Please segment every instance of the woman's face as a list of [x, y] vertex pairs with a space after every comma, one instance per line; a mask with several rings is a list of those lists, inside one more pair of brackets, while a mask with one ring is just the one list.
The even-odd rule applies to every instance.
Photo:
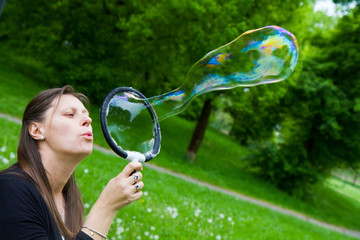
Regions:
[[45, 119], [41, 125], [43, 126], [45, 141], [42, 142], [56, 154], [64, 155], [77, 155], [80, 157], [85, 157], [91, 153], [93, 148], [93, 139], [91, 123], [92, 121], [87, 110], [79, 99], [71, 95], [62, 95], [57, 105], [58, 98], [47, 111], [45, 115]]

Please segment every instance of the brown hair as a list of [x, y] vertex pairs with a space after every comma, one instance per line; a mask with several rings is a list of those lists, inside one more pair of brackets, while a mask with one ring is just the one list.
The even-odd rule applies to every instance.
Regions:
[[73, 239], [81, 229], [81, 226], [83, 222], [83, 204], [78, 187], [77, 187], [74, 174], [71, 175], [62, 192], [65, 200], [65, 224], [62, 220], [57, 208], [52, 194], [52, 190], [44, 167], [42, 163], [40, 154], [38, 150], [37, 141], [29, 134], [29, 127], [32, 122], [42, 122], [45, 117], [45, 112], [51, 107], [55, 100], [63, 95], [72, 95], [74, 96], [84, 103], [88, 104], [88, 100], [86, 96], [80, 93], [76, 93], [71, 86], [65, 86], [61, 88], [55, 88], [46, 90], [40, 93], [34, 98], [30, 102], [27, 106], [24, 113], [22, 123], [22, 127], [17, 151], [18, 155], [18, 166], [28, 173], [37, 186], [47, 205], [62, 235], [67, 239]]

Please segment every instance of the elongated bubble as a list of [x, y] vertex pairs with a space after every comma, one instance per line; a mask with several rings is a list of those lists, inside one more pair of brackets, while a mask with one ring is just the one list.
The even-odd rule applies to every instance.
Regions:
[[[171, 116], [181, 113], [195, 97], [212, 91], [219, 90], [229, 89], [237, 87], [248, 87], [263, 84], [278, 82], [285, 79], [293, 72], [297, 62], [299, 52], [297, 41], [294, 35], [288, 31], [280, 27], [274, 26], [269, 26], [254, 30], [247, 31], [231, 42], [210, 52], [192, 66], [183, 84], [178, 88], [170, 92], [157, 96], [145, 99], [141, 99], [138, 95], [130, 93], [123, 95], [115, 96], [111, 104], [107, 119], [108, 124], [113, 127], [112, 137], [118, 139], [118, 146], [123, 146], [123, 149], [139, 151], [143, 154], [147, 154], [153, 143], [153, 130], [154, 122], [149, 120], [148, 111], [142, 111], [149, 107], [149, 103], [155, 110], [159, 120], [163, 120]], [[147, 128], [147, 131], [142, 131], [141, 128]], [[111, 121], [111, 116], [115, 116]]]
[[189, 72], [183, 85], [177, 89], [167, 93], [154, 97], [148, 99], [156, 111], [160, 120], [181, 113], [195, 97], [211, 91], [229, 89], [237, 87], [248, 87], [263, 84], [278, 82], [285, 79], [293, 72], [297, 62], [299, 52], [297, 41], [294, 35], [288, 31], [280, 27], [274, 26], [268, 26], [259, 29], [247, 31], [231, 42], [210, 52], [197, 62], [193, 66]]

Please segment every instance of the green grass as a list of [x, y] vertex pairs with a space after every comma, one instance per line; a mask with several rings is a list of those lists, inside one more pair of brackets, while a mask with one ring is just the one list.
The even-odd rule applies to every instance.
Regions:
[[[280, 191], [271, 185], [255, 177], [244, 170], [244, 162], [241, 158], [249, 152], [224, 135], [209, 127], [200, 149], [195, 163], [190, 163], [184, 159], [187, 146], [190, 140], [192, 131], [195, 123], [189, 122], [177, 117], [173, 117], [161, 122], [162, 138], [162, 146], [160, 154], [150, 163], [162, 166], [207, 182], [261, 199], [301, 212], [323, 221], [353, 229], [360, 230], [360, 222], [356, 216], [360, 216], [359, 201], [345, 195], [352, 195], [351, 190], [346, 190], [347, 194], [341, 194], [332, 187], [326, 184], [318, 184], [303, 202]], [[45, 87], [26, 75], [32, 76], [30, 69], [22, 74], [13, 69], [23, 69], [16, 64], [23, 61], [16, 59], [12, 61], [0, 57], [0, 111], [20, 118], [29, 100]], [[94, 157], [98, 156], [96, 160], [91, 157], [91, 165], [87, 166], [88, 169], [102, 169], [104, 179], [98, 176], [85, 181], [95, 191], [100, 191], [104, 182], [97, 185], [95, 179], [108, 180], [108, 172], [115, 169], [119, 170], [127, 162], [121, 159], [107, 156], [99, 156], [95, 152]], [[101, 132], [99, 120], [99, 108], [93, 105], [90, 110], [93, 123], [95, 142], [100, 145], [107, 146]], [[1, 129], [0, 147], [2, 143], [15, 151], [18, 136], [16, 128], [10, 133], [17, 133], [13, 135], [5, 135]], [[146, 179], [148, 172], [157, 176], [157, 173], [147, 168], [145, 178], [150, 184], [159, 180]], [[180, 194], [175, 188], [169, 190], [168, 195], [161, 197], [165, 198], [180, 197], [172, 195], [175, 190]], [[212, 194], [204, 196], [204, 199], [212, 199], [213, 192], [209, 192]], [[14, 144], [7, 144], [14, 136], [16, 140]], [[152, 189], [148, 191], [150, 196], [156, 195]], [[172, 186], [177, 186], [174, 182], [165, 184]], [[89, 196], [89, 203], [95, 200]], [[119, 167], [112, 165], [114, 161]], [[161, 174], [160, 182], [162, 182], [163, 175]], [[178, 209], [184, 207], [179, 204]], [[179, 185], [186, 183], [180, 181]], [[189, 190], [183, 190], [187, 194]], [[194, 198], [200, 197], [195, 194]], [[114, 160], [104, 160], [109, 158]]]
[[337, 178], [332, 178], [327, 181], [326, 180], [326, 185], [333, 189], [339, 193], [355, 200], [360, 202], [360, 186], [358, 185], [351, 185], [353, 184], [346, 181], [344, 183], [344, 181]]
[[[312, 239], [354, 239], [340, 234], [274, 211], [219, 193], [164, 173], [160, 173], [145, 166], [143, 172], [145, 184], [144, 195], [140, 200], [121, 210], [118, 214], [111, 228], [109, 235], [110, 239], [163, 239], [177, 239], [181, 240], [196, 239]], [[105, 184], [113, 177], [119, 173], [126, 163], [115, 156], [105, 154], [95, 150], [93, 154], [84, 160], [77, 169], [76, 174], [78, 184], [81, 190], [87, 213], [96, 200]], [[0, 129], [3, 129], [0, 138], [1, 157], [0, 164], [0, 169], [4, 169], [15, 161], [14, 154], [16, 150], [17, 140], [20, 129], [20, 125], [1, 118]]]
[[280, 191], [270, 184], [248, 173], [243, 169], [244, 165], [242, 157], [248, 153], [247, 150], [239, 146], [225, 136], [209, 128], [207, 132], [197, 157], [196, 162], [192, 164], [186, 161], [183, 157], [190, 139], [193, 124], [177, 118], [175, 118], [161, 123], [163, 135], [163, 145], [161, 153], [154, 161], [155, 165], [160, 165], [204, 181], [261, 199], [301, 212], [320, 220], [352, 229], [360, 229], [360, 223], [357, 216], [360, 216], [360, 203], [354, 199], [350, 199], [343, 195], [339, 194], [327, 186], [320, 183], [313, 188], [311, 193], [307, 194], [304, 200], [300, 200]]

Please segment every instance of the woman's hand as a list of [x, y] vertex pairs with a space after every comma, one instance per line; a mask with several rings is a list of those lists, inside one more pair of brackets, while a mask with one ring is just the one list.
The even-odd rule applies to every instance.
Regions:
[[[109, 181], [109, 182], [99, 197], [98, 201], [101, 205], [105, 206], [110, 210], [116, 212], [122, 208], [128, 205], [142, 196], [141, 190], [144, 186], [144, 183], [140, 180], [142, 180], [142, 175], [140, 170], [142, 170], [142, 166], [140, 162], [129, 162], [123, 170], [119, 175]], [[132, 175], [130, 175], [134, 170], [139, 171]]]
[[[142, 167], [141, 163], [137, 162], [130, 162], [126, 166], [121, 173], [114, 178], [110, 180], [106, 186], [95, 204], [86, 219], [85, 226], [89, 227], [107, 236], [108, 231], [113, 220], [117, 212], [122, 208], [128, 205], [142, 196], [141, 190], [144, 186], [144, 183], [140, 180], [142, 180], [142, 175], [140, 171]], [[89, 230], [85, 229], [81, 230], [89, 234]], [[130, 175], [134, 170], [139, 171], [132, 175]]]

